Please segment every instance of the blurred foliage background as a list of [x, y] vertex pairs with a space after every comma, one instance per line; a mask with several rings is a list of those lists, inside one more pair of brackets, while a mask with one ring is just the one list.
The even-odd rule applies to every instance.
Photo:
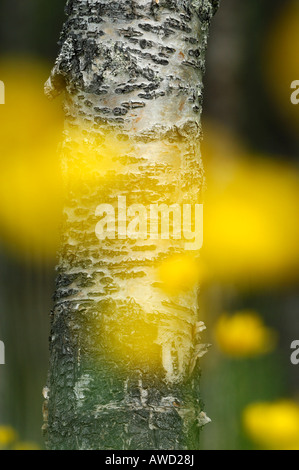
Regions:
[[[292, 341], [299, 338], [299, 302], [298, 283], [299, 261], [298, 185], [299, 107], [290, 104], [291, 83], [299, 78], [299, 5], [297, 0], [222, 0], [221, 7], [214, 20], [210, 37], [205, 81], [203, 158], [207, 177], [202, 264], [195, 274], [193, 265], [180, 260], [179, 272], [190, 278], [201, 276], [201, 319], [208, 325], [204, 340], [212, 344], [209, 354], [202, 360], [202, 393], [211, 422], [202, 433], [202, 449], [299, 449], [299, 369], [290, 362]], [[46, 381], [48, 362], [49, 317], [54, 289], [54, 271], [61, 200], [61, 186], [57, 148], [63, 122], [60, 102], [48, 103], [43, 94], [43, 83], [47, 78], [57, 52], [57, 42], [64, 17], [64, 0], [0, 0], [0, 79], [6, 84], [6, 105], [0, 107], [0, 336], [6, 347], [6, 365], [0, 367], [0, 448], [42, 448], [41, 425], [42, 389]], [[175, 275], [175, 285], [181, 280]]]

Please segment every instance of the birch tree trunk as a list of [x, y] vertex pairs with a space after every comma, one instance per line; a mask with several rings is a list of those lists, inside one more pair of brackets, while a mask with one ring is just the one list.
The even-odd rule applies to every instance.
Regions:
[[205, 346], [200, 344], [199, 332], [203, 329], [198, 310], [198, 286], [176, 295], [162, 289], [158, 274], [160, 263], [171, 255], [184, 253], [183, 239], [158, 240], [126, 238], [119, 227], [115, 237], [100, 241], [94, 232], [99, 219], [96, 215], [96, 207], [104, 202], [116, 208], [119, 195], [126, 198], [126, 204], [193, 204], [201, 202], [204, 179], [199, 144], [201, 133], [202, 82], [209, 25], [219, 0], [69, 0], [66, 8], [67, 18], [61, 38], [61, 50], [46, 86], [46, 93], [52, 97], [64, 90], [66, 121], [63, 148], [63, 164], [67, 194], [64, 213], [63, 232], [50, 340], [51, 359], [48, 384], [45, 390], [45, 429], [49, 449], [198, 449], [200, 428], [207, 420], [202, 408], [199, 392], [199, 367], [196, 360], [204, 353]]

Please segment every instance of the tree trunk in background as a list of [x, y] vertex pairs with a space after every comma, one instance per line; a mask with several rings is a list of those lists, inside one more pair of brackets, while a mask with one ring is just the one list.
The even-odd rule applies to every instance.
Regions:
[[99, 241], [94, 230], [99, 220], [95, 215], [97, 206], [104, 203], [116, 206], [119, 196], [126, 197], [127, 204], [193, 204], [202, 202], [203, 172], [199, 144], [201, 133], [200, 121], [202, 98], [202, 80], [209, 24], [219, 2], [212, 0], [132, 0], [102, 1], [72, 0], [67, 3], [67, 18], [61, 38], [61, 50], [45, 90], [52, 97], [65, 90], [66, 127], [63, 148], [63, 163], [67, 193], [62, 241], [50, 340], [51, 358], [48, 386], [45, 390], [45, 428], [49, 449], [198, 449], [200, 428], [207, 420], [200, 403], [198, 358], [204, 353], [204, 346], [199, 343], [199, 334], [203, 327], [199, 320], [197, 288], [175, 295], [162, 290], [158, 274], [160, 263], [171, 255], [185, 253], [183, 240], [133, 240], [128, 238]]

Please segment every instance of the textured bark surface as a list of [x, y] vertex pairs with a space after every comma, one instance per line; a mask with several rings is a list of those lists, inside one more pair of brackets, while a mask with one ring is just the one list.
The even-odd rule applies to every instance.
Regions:
[[200, 403], [198, 358], [205, 352], [199, 336], [203, 327], [198, 310], [198, 288], [174, 296], [162, 289], [157, 273], [161, 262], [171, 255], [185, 252], [183, 240], [133, 240], [128, 238], [99, 241], [95, 234], [97, 205], [104, 203], [116, 206], [118, 196], [126, 196], [128, 205], [135, 203], [195, 204], [201, 202], [204, 179], [199, 144], [201, 133], [202, 79], [209, 24], [219, 2], [211, 0], [92, 0], [72, 0], [67, 3], [67, 18], [61, 38], [61, 50], [46, 86], [46, 92], [50, 97], [65, 91], [66, 126], [63, 147], [63, 163], [67, 193], [64, 215], [63, 236], [59, 263], [50, 341], [51, 361], [48, 386], [45, 390], [45, 429], [49, 449], [198, 449], [200, 428], [207, 420]]

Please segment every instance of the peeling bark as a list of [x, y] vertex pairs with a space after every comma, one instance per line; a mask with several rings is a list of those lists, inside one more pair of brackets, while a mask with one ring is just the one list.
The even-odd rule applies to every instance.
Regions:
[[[182, 240], [162, 241], [121, 239], [99, 241], [95, 234], [97, 206], [102, 203], [116, 205], [118, 196], [126, 196], [127, 204], [142, 203], [188, 204], [201, 202], [204, 177], [199, 145], [201, 134], [202, 82], [209, 25], [219, 3], [212, 0], [68, 0], [66, 10], [67, 16], [60, 42], [60, 53], [45, 88], [51, 98], [64, 91], [66, 117], [63, 162], [67, 194], [50, 341], [51, 359], [48, 385], [45, 391], [45, 430], [49, 449], [198, 449], [200, 428], [208, 419], [203, 412], [200, 399], [198, 358], [205, 352], [205, 345], [200, 344], [200, 332], [204, 327], [198, 316], [198, 287], [176, 296], [165, 293], [157, 281], [157, 272], [160, 262], [173, 254], [185, 252]], [[96, 163], [90, 172], [90, 154]], [[109, 154], [114, 154], [113, 163], [109, 162]]]

